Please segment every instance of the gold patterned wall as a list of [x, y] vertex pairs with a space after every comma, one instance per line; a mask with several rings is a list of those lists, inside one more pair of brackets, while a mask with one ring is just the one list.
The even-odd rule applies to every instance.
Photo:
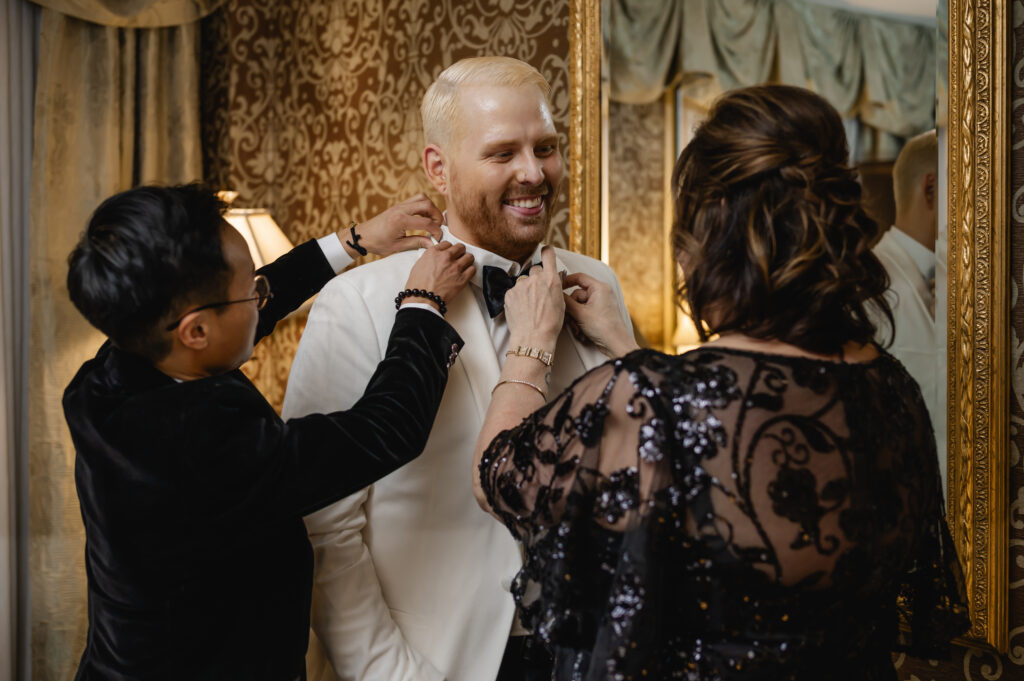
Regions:
[[608, 182], [608, 210], [609, 264], [619, 276], [627, 306], [636, 325], [650, 346], [661, 348], [665, 343], [663, 241], [664, 219], [664, 145], [666, 118], [663, 104], [660, 100], [650, 104], [638, 105], [610, 102], [608, 118], [609, 139]]
[[[569, 0], [536, 0], [527, 4], [506, 0], [291, 0], [259, 3], [232, 0], [203, 23], [204, 125], [204, 173], [208, 182], [240, 191], [236, 205], [267, 207], [294, 243], [321, 236], [377, 214], [396, 201], [429, 189], [420, 162], [423, 143], [418, 109], [424, 91], [444, 67], [464, 57], [492, 54], [517, 57], [537, 67], [551, 83], [553, 113], [565, 154], [569, 111], [568, 34]], [[301, 330], [298, 322], [286, 322], [245, 368], [274, 406], [280, 407], [290, 361]], [[549, 241], [561, 247], [568, 242], [567, 182], [556, 205]]]

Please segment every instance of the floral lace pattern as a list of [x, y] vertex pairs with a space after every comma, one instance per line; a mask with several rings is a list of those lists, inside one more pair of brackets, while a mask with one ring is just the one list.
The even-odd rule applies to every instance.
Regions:
[[699, 679], [816, 679], [824, 661], [843, 678], [896, 679], [889, 653], [895, 650], [933, 656], [968, 625], [962, 577], [944, 520], [934, 439], [919, 389], [900, 364], [886, 354], [867, 364], [847, 364], [707, 347], [676, 357], [640, 350], [595, 369], [516, 428], [498, 435], [479, 466], [482, 485], [494, 510], [526, 548], [526, 562], [511, 587], [523, 622], [554, 650], [558, 680]]

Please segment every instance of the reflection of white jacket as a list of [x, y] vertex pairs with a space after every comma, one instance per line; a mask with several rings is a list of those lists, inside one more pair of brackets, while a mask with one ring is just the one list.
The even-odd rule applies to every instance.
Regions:
[[[416, 460], [368, 488], [305, 518], [316, 557], [312, 620], [314, 627], [339, 678], [363, 681], [416, 681], [446, 678], [450, 681], [492, 681], [496, 676], [513, 621], [514, 604], [509, 592], [510, 581], [521, 566], [520, 548], [503, 525], [478, 508], [471, 487], [471, 456], [500, 368], [488, 326], [469, 285], [449, 305], [447, 318], [466, 343], [451, 371], [448, 384], [424, 453]], [[394, 296], [403, 288], [418, 253], [406, 251], [355, 269], [328, 283], [315, 302], [293, 363], [284, 407], [285, 417], [349, 408], [359, 398], [383, 354], [395, 316]], [[577, 377], [607, 359], [591, 347], [582, 345], [563, 329], [553, 358], [551, 396], [557, 394]], [[623, 318], [629, 321], [617, 279], [606, 265], [582, 255], [555, 249], [560, 269], [589, 274], [614, 286]]]
[[[933, 296], [930, 285], [895, 232], [897, 228], [891, 227], [873, 250], [890, 276], [890, 287], [886, 297], [891, 306], [896, 327], [893, 342], [888, 351], [900, 361], [919, 384], [934, 427], [940, 409], [944, 409], [945, 386], [939, 386], [936, 377], [936, 360], [939, 348], [933, 313]], [[879, 330], [876, 338], [884, 345], [890, 334], [887, 323], [876, 320]]]

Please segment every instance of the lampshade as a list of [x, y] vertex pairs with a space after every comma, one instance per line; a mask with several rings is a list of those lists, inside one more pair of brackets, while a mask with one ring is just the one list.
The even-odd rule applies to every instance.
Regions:
[[[273, 261], [293, 248], [293, 244], [277, 225], [267, 209], [259, 208], [248, 209], [234, 208], [226, 211], [223, 217], [230, 224], [242, 235], [248, 245], [256, 270]], [[312, 298], [288, 315], [288, 317], [307, 315], [312, 305]]]
[[273, 261], [293, 248], [293, 244], [277, 225], [271, 216], [268, 210], [260, 208], [248, 209], [233, 208], [228, 210], [224, 216], [225, 220], [233, 226], [245, 239], [249, 247], [252, 258], [257, 269]]

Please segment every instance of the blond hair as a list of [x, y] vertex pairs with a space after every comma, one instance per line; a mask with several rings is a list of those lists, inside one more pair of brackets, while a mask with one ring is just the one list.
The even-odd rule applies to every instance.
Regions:
[[913, 199], [913, 194], [922, 177], [927, 173], [937, 174], [938, 158], [938, 144], [936, 132], [934, 129], [909, 139], [900, 152], [893, 166], [893, 185], [897, 216], [909, 207]]
[[535, 84], [547, 102], [550, 85], [537, 69], [525, 62], [510, 57], [489, 56], [463, 59], [451, 65], [441, 73], [425, 94], [420, 107], [425, 143], [443, 146], [450, 142], [453, 133], [459, 126], [458, 94], [463, 86], [494, 86], [517, 87]]

